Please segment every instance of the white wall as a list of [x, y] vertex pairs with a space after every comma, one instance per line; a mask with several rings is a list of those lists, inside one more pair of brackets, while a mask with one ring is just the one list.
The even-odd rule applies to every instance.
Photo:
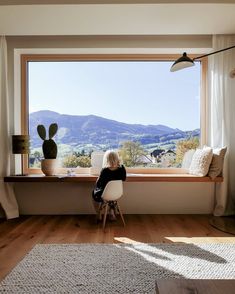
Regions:
[[195, 4], [189, 3], [163, 4], [114, 4], [110, 5], [106, 4], [96, 5], [22, 5], [0, 6], [0, 34], [5, 35], [172, 35], [183, 34], [233, 34], [235, 29], [235, 3], [217, 3], [205, 3]]
[[[131, 214], [208, 214], [212, 213], [214, 202], [214, 183], [159, 183], [132, 183], [124, 183], [124, 195], [120, 200], [120, 204], [124, 213]], [[90, 183], [17, 183], [15, 186], [16, 195], [19, 205], [21, 214], [92, 214], [94, 211], [92, 204], [91, 194], [94, 184]]]
[[[98, 37], [90, 36], [82, 37], [76, 36], [72, 37], [54, 36], [34, 37], [7, 37], [8, 47], [8, 53], [9, 75], [10, 87], [9, 91], [12, 105], [11, 131], [14, 135], [14, 83], [13, 79], [14, 75], [14, 50], [18, 48], [112, 48], [116, 48], [118, 53], [118, 48], [127, 48], [135, 50], [135, 53], [141, 53], [144, 48], [148, 48], [158, 49], [169, 48], [176, 51], [186, 46], [195, 50], [200, 50], [211, 47], [211, 36], [115, 36]], [[204, 214], [212, 212], [214, 200], [214, 183], [160, 183], [125, 183], [124, 189], [125, 194], [121, 201], [124, 213], [156, 214], [162, 214], [169, 213], [176, 214], [191, 213]], [[67, 214], [94, 213], [91, 200], [91, 193], [94, 183], [89, 183], [17, 183], [15, 187], [16, 194], [20, 209], [20, 214]], [[15, 112], [20, 114], [20, 109], [16, 108]]]

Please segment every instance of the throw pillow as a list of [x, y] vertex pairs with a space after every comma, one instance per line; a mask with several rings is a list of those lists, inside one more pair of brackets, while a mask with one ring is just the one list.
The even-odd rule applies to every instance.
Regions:
[[217, 148], [213, 149], [213, 155], [211, 164], [209, 169], [208, 176], [212, 179], [214, 179], [222, 173], [223, 169], [224, 158], [227, 150], [227, 147], [222, 147], [224, 148]]
[[196, 149], [196, 150], [192, 158], [192, 162], [191, 162], [189, 170], [189, 174], [197, 175], [202, 177], [207, 175], [209, 170], [209, 167], [211, 163], [213, 154], [212, 148], [208, 147], [203, 147], [203, 149]]
[[192, 158], [195, 152], [195, 149], [191, 149], [189, 150], [185, 153], [182, 161], [182, 165], [181, 168], [188, 169], [189, 169], [190, 166], [192, 161]]

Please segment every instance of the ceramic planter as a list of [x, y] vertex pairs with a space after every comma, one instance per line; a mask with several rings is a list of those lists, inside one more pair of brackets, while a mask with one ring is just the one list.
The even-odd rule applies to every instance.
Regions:
[[46, 176], [50, 176], [55, 175], [58, 167], [58, 160], [56, 159], [43, 159], [41, 162], [41, 169], [42, 171]]

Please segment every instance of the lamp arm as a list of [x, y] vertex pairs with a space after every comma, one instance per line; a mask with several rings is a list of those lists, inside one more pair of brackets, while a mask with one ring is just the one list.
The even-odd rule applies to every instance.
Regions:
[[235, 48], [235, 45], [233, 46], [219, 50], [214, 52], [210, 53], [200, 56], [196, 57], [192, 59], [193, 61], [198, 59], [212, 55], [217, 53], [225, 51], [230, 49]]

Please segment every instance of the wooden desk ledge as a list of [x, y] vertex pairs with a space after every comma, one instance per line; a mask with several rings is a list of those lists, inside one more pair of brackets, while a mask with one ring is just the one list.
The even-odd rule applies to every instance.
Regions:
[[[213, 180], [209, 177], [200, 177], [188, 174], [127, 174], [126, 182], [223, 182], [223, 177], [218, 177]], [[46, 176], [36, 174], [38, 175], [15, 176], [8, 176], [4, 178], [4, 182], [95, 182], [98, 177], [94, 175], [86, 174], [78, 174], [75, 176], [60, 175], [52, 176]]]

